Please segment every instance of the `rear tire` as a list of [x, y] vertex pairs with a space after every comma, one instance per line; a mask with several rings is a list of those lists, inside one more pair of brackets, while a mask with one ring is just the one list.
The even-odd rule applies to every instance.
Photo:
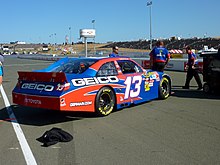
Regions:
[[161, 99], [165, 99], [169, 97], [171, 92], [171, 85], [169, 79], [165, 77], [164, 76], [160, 82], [159, 89], [159, 98]]
[[95, 110], [98, 116], [106, 116], [110, 114], [113, 110], [115, 106], [116, 98], [115, 100], [115, 95], [111, 88], [107, 87], [104, 87], [100, 89], [96, 97], [95, 104]]
[[209, 84], [207, 83], [206, 82], [203, 86], [203, 91], [206, 93], [211, 93], [211, 88]]

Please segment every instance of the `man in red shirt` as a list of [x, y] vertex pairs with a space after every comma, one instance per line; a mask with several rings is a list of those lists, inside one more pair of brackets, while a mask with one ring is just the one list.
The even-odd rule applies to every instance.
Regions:
[[198, 89], [196, 90], [200, 90], [202, 89], [202, 85], [201, 80], [198, 73], [198, 64], [196, 56], [192, 51], [191, 47], [187, 46], [186, 49], [186, 51], [188, 55], [188, 60], [185, 70], [186, 68], [187, 72], [185, 86], [183, 86], [183, 89], [189, 89], [189, 85], [192, 78], [194, 77], [198, 85]]

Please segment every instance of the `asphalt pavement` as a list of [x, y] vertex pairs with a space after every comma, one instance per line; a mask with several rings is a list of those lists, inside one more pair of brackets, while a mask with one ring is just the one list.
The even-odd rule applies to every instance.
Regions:
[[[1, 94], [0, 97], [0, 165], [14, 165], [35, 164], [32, 162], [36, 160], [36, 164], [49, 165], [127, 165], [165, 164], [169, 165], [174, 164], [182, 165], [195, 164], [209, 164], [216, 165], [220, 163], [220, 96], [210, 94], [206, 94], [201, 91], [197, 91], [197, 86], [194, 79], [191, 83], [191, 87], [188, 91], [181, 88], [184, 84], [185, 78], [185, 72], [166, 72], [172, 77], [172, 90], [174, 93], [167, 100], [155, 100], [142, 104], [114, 112], [106, 117], [97, 117], [90, 113], [83, 113], [61, 112], [21, 107], [13, 104], [11, 92], [16, 84], [18, 76], [16, 71], [28, 71], [37, 69], [41, 69], [52, 63], [47, 61], [19, 59], [10, 57], [5, 58], [3, 88], [9, 102], [10, 106], [6, 106], [4, 98]], [[44, 147], [36, 139], [41, 136], [47, 131], [55, 127], [60, 128], [68, 132], [73, 136], [73, 140], [69, 142], [60, 142], [49, 147]]]

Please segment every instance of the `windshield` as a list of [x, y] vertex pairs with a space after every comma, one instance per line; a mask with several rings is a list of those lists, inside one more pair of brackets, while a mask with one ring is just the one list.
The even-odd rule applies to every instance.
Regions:
[[99, 60], [95, 59], [82, 59], [78, 58], [80, 59], [69, 59], [69, 61], [65, 63], [60, 65], [52, 70], [52, 72], [61, 72], [73, 74], [80, 74], [87, 70], [89, 67], [97, 61]]

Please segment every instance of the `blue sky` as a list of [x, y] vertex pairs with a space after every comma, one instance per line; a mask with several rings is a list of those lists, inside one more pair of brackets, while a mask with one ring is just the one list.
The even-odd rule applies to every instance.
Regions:
[[[149, 7], [146, 5], [149, 0], [65, 0], [0, 0], [1, 4], [0, 17], [1, 22], [0, 29], [0, 43], [7, 43], [13, 41], [22, 41], [34, 43], [45, 42], [43, 43], [54, 42], [61, 43], [65, 42], [65, 36], [71, 34], [71, 41], [77, 42], [79, 37], [79, 29], [89, 28], [93, 28], [92, 20], [95, 20], [96, 38], [96, 42], [121, 41], [126, 41], [142, 39], [149, 39], [150, 28], [149, 13]], [[179, 36], [184, 38], [195, 37], [204, 37], [205, 34], [208, 37], [213, 37], [220, 36], [220, 30], [219, 12], [220, 0], [152, 0], [152, 38], [168, 38], [172, 36]], [[71, 26], [71, 32], [69, 29]]]

